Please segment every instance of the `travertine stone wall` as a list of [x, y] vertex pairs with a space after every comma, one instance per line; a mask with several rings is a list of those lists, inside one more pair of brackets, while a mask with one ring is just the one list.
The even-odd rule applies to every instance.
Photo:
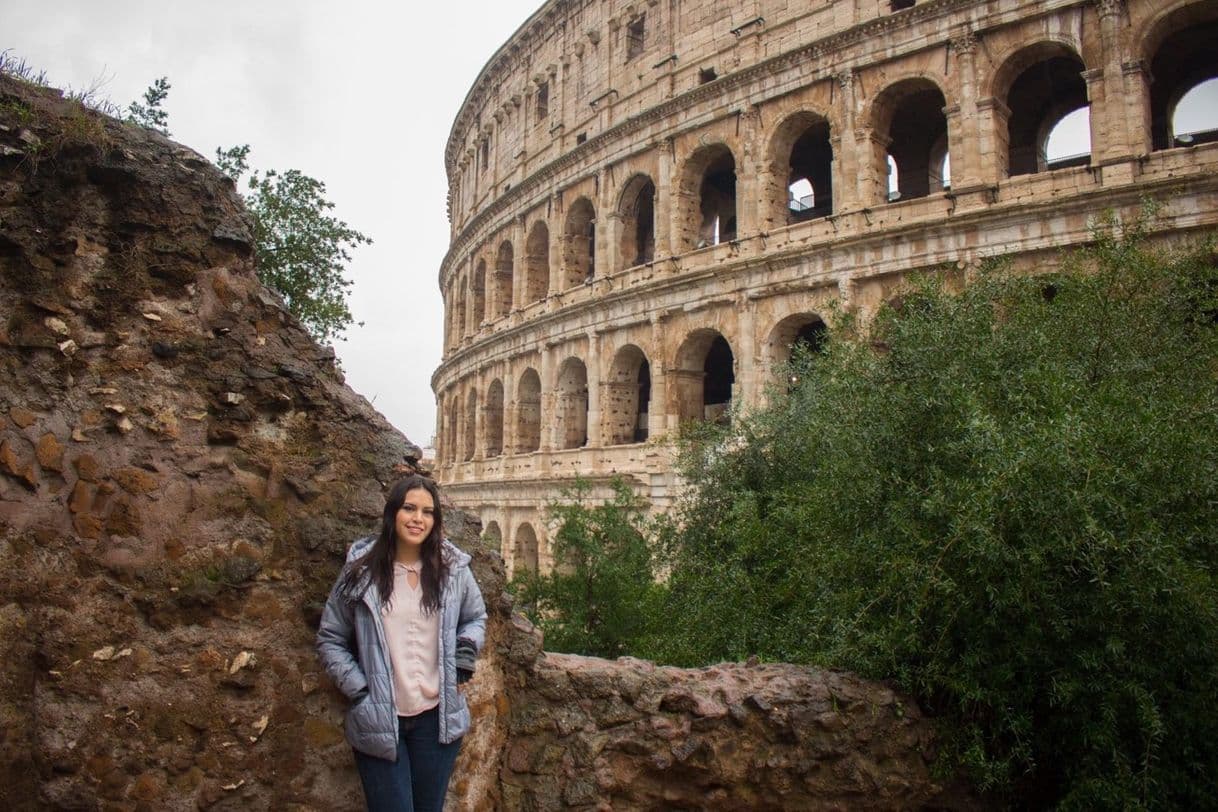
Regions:
[[[625, 475], [661, 509], [674, 488], [668, 439], [685, 420], [725, 419], [729, 408], [757, 405], [795, 340], [810, 340], [834, 306], [855, 311], [865, 320], [914, 273], [948, 267], [966, 271], [987, 257], [1008, 254], [1030, 272], [1053, 264], [1062, 248], [1087, 242], [1090, 224], [1105, 211], [1132, 212], [1146, 196], [1164, 202], [1159, 227], [1165, 239], [1185, 239], [1218, 223], [1218, 148], [1213, 133], [1174, 133], [1171, 113], [1185, 90], [1218, 74], [1218, 4], [1210, 0], [1120, 0], [1037, 2], [818, 0], [578, 2], [554, 0], [541, 7], [490, 59], [455, 119], [445, 155], [450, 182], [451, 246], [438, 275], [446, 307], [444, 360], [432, 379], [438, 402], [439, 473], [458, 502], [497, 527], [510, 570], [519, 532], [543, 569], [551, 559], [541, 506], [580, 473], [605, 494], [611, 476]], [[1089, 112], [1090, 152], [1061, 158], [1046, 153], [1047, 136], [1063, 116], [1081, 108]]]

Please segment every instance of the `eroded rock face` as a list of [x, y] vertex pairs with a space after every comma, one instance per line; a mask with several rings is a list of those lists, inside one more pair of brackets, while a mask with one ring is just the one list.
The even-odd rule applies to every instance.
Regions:
[[[385, 488], [419, 452], [344, 384], [330, 353], [316, 346], [253, 274], [249, 224], [230, 183], [198, 155], [151, 133], [94, 115], [48, 92], [0, 77], [0, 553], [0, 809], [359, 809], [362, 797], [340, 726], [343, 704], [315, 663], [313, 639], [320, 608], [349, 542], [376, 526]], [[469, 550], [490, 611], [488, 646], [468, 695], [476, 719], [452, 781], [449, 809], [895, 809], [947, 803], [927, 773], [932, 733], [913, 707], [884, 688], [842, 674], [785, 666], [721, 666], [693, 671], [541, 653], [541, 635], [511, 609], [500, 559], [476, 543], [479, 528], [456, 510], [445, 515], [450, 535]]]
[[254, 277], [248, 220], [230, 182], [198, 155], [157, 135], [94, 114], [52, 93], [0, 77], [0, 478], [0, 808], [352, 808], [360, 798], [340, 729], [341, 705], [318, 672], [312, 644], [317, 615], [349, 542], [377, 524], [387, 484], [420, 452], [345, 385], [329, 351], [317, 346]]

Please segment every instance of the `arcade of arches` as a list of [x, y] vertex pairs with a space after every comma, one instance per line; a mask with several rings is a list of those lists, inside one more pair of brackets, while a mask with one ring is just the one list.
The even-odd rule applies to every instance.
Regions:
[[[617, 1], [600, 0], [571, 34], [548, 40], [520, 30], [516, 46], [554, 69], [542, 77], [521, 73], [520, 104], [494, 96], [515, 81], [517, 67], [506, 62], [494, 85], [478, 80], [454, 126], [448, 157], [453, 238], [439, 275], [445, 306], [444, 359], [433, 380], [438, 402], [438, 474], [458, 504], [479, 514], [510, 566], [544, 570], [553, 564], [543, 506], [578, 475], [607, 495], [610, 476], [623, 475], [660, 510], [675, 488], [667, 439], [686, 420], [728, 421], [734, 406], [756, 406], [795, 346], [820, 347], [830, 310], [840, 308], [867, 320], [912, 274], [946, 268], [966, 274], [987, 256], [1008, 255], [1029, 271], [1053, 262], [1061, 248], [1088, 242], [1090, 224], [1107, 209], [1134, 210], [1145, 196], [1166, 200], [1159, 226], [1165, 239], [1218, 225], [1218, 0], [1104, 0], [1057, 4], [1015, 3], [1001, 13], [984, 3], [832, 3], [821, 11], [768, 2], [756, 28], [726, 39], [700, 38], [682, 26], [700, 25], [659, 10], [630, 48], [659, 48], [648, 66], [687, 46], [702, 48], [665, 67], [668, 83], [636, 81], [620, 63], [592, 64], [615, 51]], [[553, 0], [534, 15], [551, 21], [576, 11]], [[564, 80], [571, 53], [587, 64], [577, 83]], [[544, 108], [526, 101], [544, 83], [546, 121], [530, 120]], [[598, 99], [588, 76], [605, 76], [613, 92]], [[601, 49], [578, 34], [605, 25]]]

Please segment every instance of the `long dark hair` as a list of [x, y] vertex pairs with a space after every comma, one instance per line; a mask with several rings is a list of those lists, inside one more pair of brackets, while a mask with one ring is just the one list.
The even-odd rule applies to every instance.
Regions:
[[439, 611], [443, 581], [447, 574], [447, 566], [443, 553], [442, 511], [439, 492], [434, 480], [415, 474], [400, 480], [393, 485], [386, 498], [379, 535], [367, 551], [345, 568], [339, 579], [339, 591], [349, 600], [359, 600], [370, 584], [375, 583], [380, 595], [382, 606], [388, 602], [393, 592], [394, 572], [397, 545], [396, 530], [396, 517], [409, 491], [421, 489], [431, 494], [434, 506], [434, 524], [420, 549], [421, 563], [420, 581], [422, 588], [422, 609], [428, 613]]

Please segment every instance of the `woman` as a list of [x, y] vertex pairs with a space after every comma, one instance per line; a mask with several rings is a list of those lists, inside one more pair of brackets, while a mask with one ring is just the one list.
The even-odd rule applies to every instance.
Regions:
[[339, 690], [351, 701], [344, 728], [352, 746], [369, 810], [425, 812], [442, 809], [448, 782], [461, 740], [470, 727], [470, 713], [460, 687], [473, 675], [475, 654], [484, 641], [486, 613], [481, 593], [469, 568], [470, 557], [443, 538], [440, 499], [435, 482], [415, 474], [394, 484], [386, 500], [379, 536], [356, 540], [325, 606], [316, 641], [321, 663]]

